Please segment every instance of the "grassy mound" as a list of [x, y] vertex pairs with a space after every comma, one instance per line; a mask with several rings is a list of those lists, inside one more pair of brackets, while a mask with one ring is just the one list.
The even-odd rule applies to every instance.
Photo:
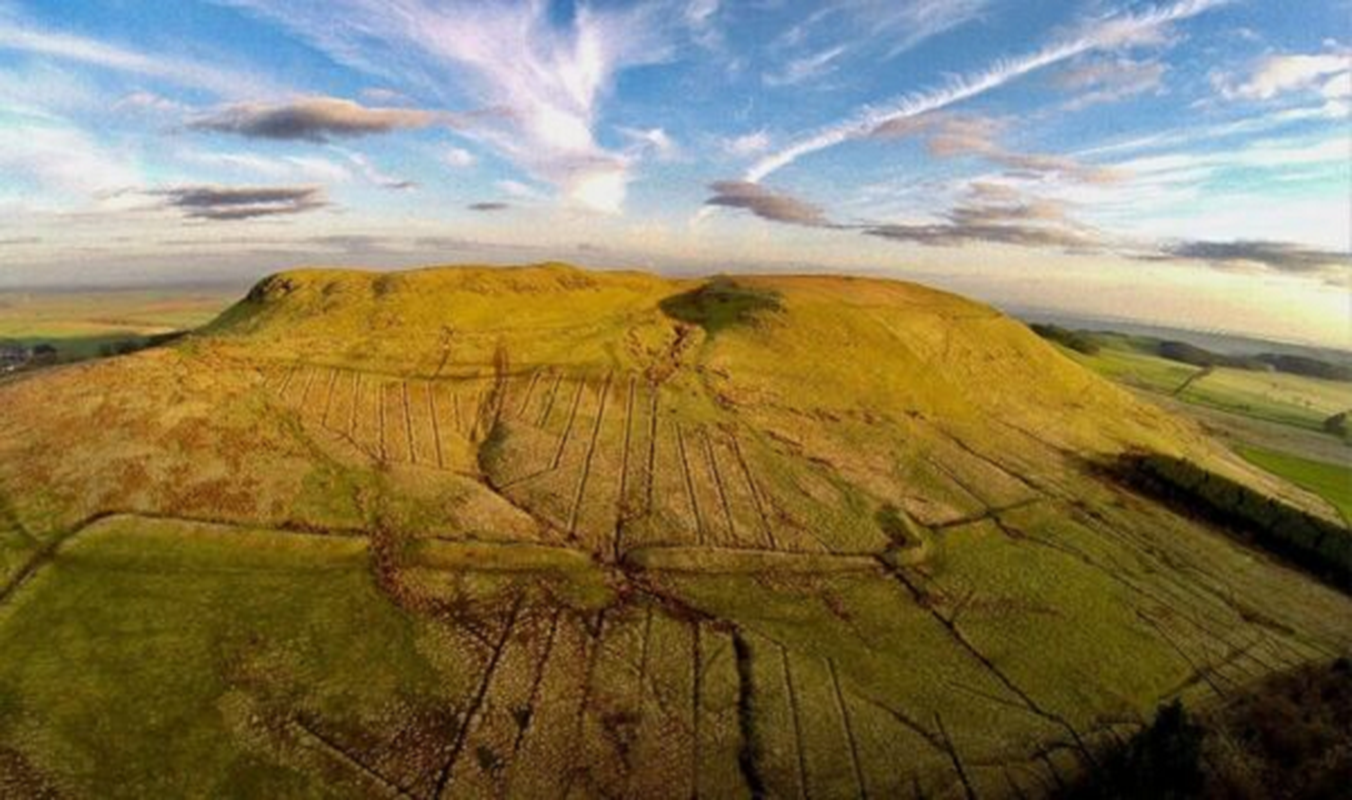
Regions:
[[163, 348], [39, 373], [0, 388], [0, 786], [81, 796], [674, 796], [1041, 795], [1078, 772], [1164, 700], [1228, 692], [1288, 665], [1344, 652], [1352, 642], [1352, 602], [1200, 522], [1105, 478], [1091, 465], [1137, 450], [1185, 460], [1245, 487], [1327, 515], [1320, 499], [1257, 471], [1198, 430], [1093, 375], [1019, 324], [971, 300], [900, 282], [805, 276], [734, 276], [701, 281], [543, 265], [510, 269], [448, 268], [386, 274], [304, 269], [268, 278], [208, 328]]

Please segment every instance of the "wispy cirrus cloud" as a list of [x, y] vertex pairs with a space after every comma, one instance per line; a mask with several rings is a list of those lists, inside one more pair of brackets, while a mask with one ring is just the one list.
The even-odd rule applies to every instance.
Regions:
[[597, 127], [601, 107], [621, 70], [667, 59], [671, 24], [683, 17], [656, 3], [625, 9], [579, 5], [569, 19], [561, 20], [543, 0], [490, 3], [420, 0], [222, 0], [281, 22], [344, 64], [447, 99], [465, 90], [484, 108], [494, 109], [462, 132], [486, 143], [533, 177], [552, 185], [580, 206], [617, 213], [623, 204], [632, 161], [627, 155], [606, 149], [598, 142]]
[[150, 191], [151, 196], [163, 198], [166, 206], [181, 211], [186, 218], [207, 221], [235, 221], [277, 216], [289, 216], [321, 209], [329, 205], [322, 188], [314, 186], [280, 187], [276, 186], [258, 187], [246, 187], [211, 185], [191, 185]]
[[844, 45], [838, 45], [821, 51], [793, 58], [779, 70], [765, 73], [761, 78], [767, 86], [776, 87], [797, 85], [818, 78], [835, 70], [838, 62], [847, 49]]
[[1078, 110], [1100, 104], [1116, 102], [1141, 95], [1163, 91], [1168, 66], [1164, 61], [1155, 59], [1135, 59], [1125, 56], [1090, 59], [1065, 69], [1053, 78], [1053, 85], [1074, 96], [1066, 103], [1067, 110]]
[[88, 132], [63, 121], [19, 119], [6, 125], [0, 125], [0, 171], [5, 177], [0, 188], [0, 196], [15, 190], [21, 191], [30, 205], [39, 206], [47, 203], [75, 200], [83, 203], [93, 196], [115, 192], [140, 185], [141, 173], [136, 159], [129, 154], [109, 146]]
[[317, 96], [278, 103], [253, 103], [235, 104], [192, 120], [187, 126], [193, 130], [233, 134], [249, 138], [280, 140], [300, 140], [323, 144], [333, 138], [353, 138], [407, 129], [425, 128], [440, 121], [449, 121], [448, 116], [420, 109], [367, 107], [355, 102], [338, 98]]
[[816, 8], [800, 21], [780, 34], [774, 46], [792, 51], [828, 52], [835, 47], [847, 45], [860, 55], [887, 61], [929, 40], [980, 18], [992, 4], [993, 0], [842, 0]]
[[912, 94], [885, 105], [865, 108], [850, 118], [827, 126], [761, 159], [748, 170], [745, 180], [757, 182], [806, 156], [853, 140], [867, 137], [882, 126], [938, 110], [983, 94], [1032, 73], [1090, 52], [1116, 50], [1146, 41], [1155, 41], [1164, 27], [1224, 4], [1230, 0], [1181, 0], [1170, 5], [1138, 13], [1124, 13], [1093, 21], [1082, 33], [1019, 58], [999, 62], [983, 71], [956, 78], [945, 86]]
[[734, 157], [745, 157], [759, 155], [771, 147], [771, 137], [765, 129], [761, 129], [744, 134], [722, 138], [718, 143], [719, 148], [724, 152]]
[[219, 96], [236, 98], [278, 93], [273, 81], [256, 74], [160, 53], [149, 53], [110, 42], [49, 29], [28, 19], [9, 6], [0, 6], [0, 49], [60, 61], [77, 63], [101, 69], [138, 75], [178, 86], [202, 89]]
[[952, 158], [964, 156], [978, 156], [999, 165], [1022, 177], [1054, 176], [1066, 180], [1085, 183], [1113, 183], [1122, 177], [1118, 171], [1085, 163], [1067, 156], [1042, 153], [1018, 153], [1005, 148], [999, 140], [1008, 126], [1007, 121], [979, 115], [961, 115], [944, 112], [894, 120], [879, 126], [872, 134], [873, 138], [885, 139], [924, 136], [929, 154], [937, 158]]

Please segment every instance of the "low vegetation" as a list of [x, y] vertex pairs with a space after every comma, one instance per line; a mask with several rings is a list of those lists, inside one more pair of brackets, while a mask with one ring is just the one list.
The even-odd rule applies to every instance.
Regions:
[[1090, 334], [1080, 331], [1069, 330], [1060, 326], [1049, 324], [1032, 324], [1030, 329], [1043, 338], [1058, 343], [1075, 351], [1088, 355], [1097, 355], [1101, 349], [1100, 343]]
[[1342, 657], [1332, 662], [1311, 664], [1275, 675], [1199, 711], [1190, 711], [1177, 702], [1161, 707], [1152, 723], [1121, 746], [1109, 751], [1098, 769], [1058, 794], [1064, 800], [1126, 800], [1154, 798], [1249, 800], [1339, 798], [1352, 786], [1352, 663]]

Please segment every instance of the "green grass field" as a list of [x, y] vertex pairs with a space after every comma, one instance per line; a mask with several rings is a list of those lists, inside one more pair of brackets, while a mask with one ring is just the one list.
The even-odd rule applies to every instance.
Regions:
[[1164, 394], [1172, 394], [1191, 377], [1199, 372], [1201, 368], [1122, 348], [1104, 347], [1097, 354], [1089, 355], [1064, 348], [1061, 349], [1074, 360], [1109, 378], [1131, 386]]
[[1181, 363], [1133, 349], [1128, 341], [1106, 336], [1106, 345], [1094, 356], [1060, 347], [1070, 358], [1106, 377], [1133, 387], [1171, 396], [1187, 402], [1241, 414], [1254, 418], [1320, 431], [1329, 416], [1352, 408], [1352, 384], [1275, 372], [1253, 371], [1222, 367], [1205, 372], [1199, 367]]
[[136, 291], [22, 293], [0, 291], [0, 340], [9, 340], [30, 346], [44, 343], [54, 345], [63, 361], [97, 356], [102, 347], [157, 334], [193, 329], [212, 320], [235, 299], [236, 293], [228, 290], [146, 290]]
[[60, 789], [90, 796], [292, 796], [309, 792], [304, 769], [284, 768], [259, 757], [250, 745], [303, 748], [289, 722], [308, 714], [341, 728], [381, 714], [402, 696], [433, 701], [454, 685], [418, 647], [420, 622], [403, 614], [376, 589], [366, 565], [365, 541], [131, 519], [112, 519], [78, 534], [0, 614], [0, 741], [27, 743], [33, 772], [59, 777]]
[[1325, 419], [1337, 413], [1352, 409], [1352, 384], [1280, 373], [1257, 372], [1225, 368], [1220, 368], [1190, 384], [1180, 397], [1187, 401], [1233, 411], [1255, 417], [1298, 426], [1313, 430], [1321, 430]]
[[1352, 525], [1352, 468], [1346, 461], [1342, 464], [1333, 464], [1308, 459], [1286, 453], [1251, 447], [1238, 447], [1238, 452], [1247, 459], [1258, 466], [1321, 496], [1337, 508], [1345, 521]]

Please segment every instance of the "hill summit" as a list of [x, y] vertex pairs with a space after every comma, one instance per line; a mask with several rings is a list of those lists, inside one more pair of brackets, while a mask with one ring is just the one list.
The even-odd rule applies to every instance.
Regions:
[[[228, 790], [248, 760], [265, 795], [385, 792], [418, 796], [1035, 796], [1047, 793], [1167, 698], [1221, 695], [1278, 668], [1346, 650], [1352, 640], [1352, 607], [1345, 598], [1111, 479], [1101, 467], [1127, 452], [1177, 457], [1296, 505], [1314, 506], [1309, 495], [1254, 472], [1199, 430], [1088, 373], [1022, 326], [987, 306], [909, 283], [823, 276], [728, 276], [686, 280], [548, 265], [516, 268], [436, 268], [397, 273], [302, 269], [267, 278], [208, 328], [169, 347], [37, 375], [0, 387], [0, 649], [59, 647], [38, 631], [70, 630], [89, 675], [119, 674], [134, 650], [156, 718], [108, 714], [119, 701], [92, 688], [82, 703], [64, 703], [53, 662], [35, 658], [0, 663], [0, 704], [17, 697], [17, 723], [0, 722], [0, 776], [95, 795], [115, 775], [132, 795], [156, 789], [154, 773], [125, 766], [164, 757], [208, 795]], [[175, 633], [121, 638], [88, 622], [131, 603]], [[161, 719], [195, 736], [160, 753]], [[94, 719], [113, 720], [97, 740], [78, 735]]]

